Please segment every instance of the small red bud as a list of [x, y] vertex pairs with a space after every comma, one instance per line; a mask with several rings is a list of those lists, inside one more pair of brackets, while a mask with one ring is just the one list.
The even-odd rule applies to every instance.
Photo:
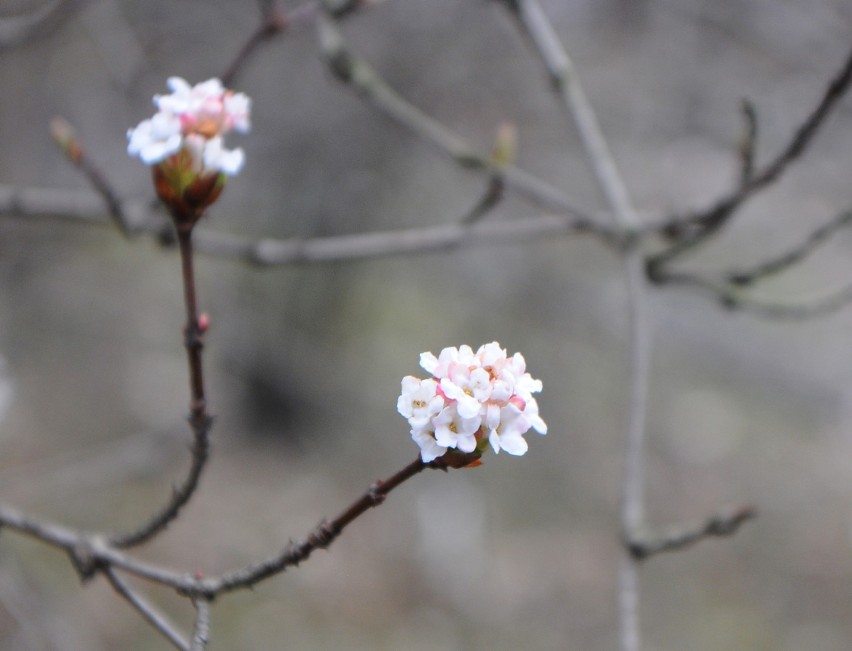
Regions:
[[209, 316], [206, 312], [199, 314], [198, 321], [198, 329], [201, 334], [206, 333], [210, 325], [210, 321]]
[[204, 579], [204, 575], [203, 571], [199, 570], [196, 570], [194, 574], [194, 578], [199, 581], [203, 580]]

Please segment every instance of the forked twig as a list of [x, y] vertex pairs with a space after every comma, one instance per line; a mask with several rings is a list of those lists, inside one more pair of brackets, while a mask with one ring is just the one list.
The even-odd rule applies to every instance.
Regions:
[[652, 272], [709, 240], [733, 215], [740, 206], [757, 193], [778, 180], [790, 165], [801, 157], [834, 109], [848, 90], [852, 81], [852, 50], [843, 65], [827, 86], [819, 102], [796, 129], [789, 141], [776, 156], [763, 166], [749, 175], [746, 181], [705, 209], [694, 211], [685, 215], [676, 215], [669, 218], [676, 241], [672, 246], [649, 259], [648, 268]]
[[365, 493], [332, 519], [323, 521], [305, 539], [291, 542], [279, 553], [264, 561], [253, 563], [221, 575], [207, 578], [187, 573], [176, 572], [166, 567], [138, 559], [111, 543], [109, 539], [98, 534], [89, 534], [54, 523], [37, 519], [0, 504], [0, 527], [32, 537], [54, 547], [64, 550], [83, 580], [87, 580], [108, 569], [119, 569], [142, 579], [168, 587], [185, 596], [210, 600], [223, 593], [249, 588], [306, 560], [315, 550], [327, 548], [347, 526], [372, 508], [381, 505], [389, 493], [425, 469], [448, 470], [448, 465], [439, 459], [425, 464], [419, 457], [390, 477], [373, 483]]
[[[331, 71], [336, 78], [350, 87], [379, 111], [447, 154], [462, 168], [475, 170], [488, 175], [492, 174], [492, 165], [487, 156], [480, 155], [475, 149], [444, 126], [405, 100], [385, 82], [371, 66], [346, 48], [343, 38], [332, 19], [326, 17], [318, 21], [320, 49]], [[567, 213], [575, 217], [591, 220], [590, 216], [574, 204], [559, 190], [513, 165], [507, 165], [500, 170], [506, 186], [549, 209]]]

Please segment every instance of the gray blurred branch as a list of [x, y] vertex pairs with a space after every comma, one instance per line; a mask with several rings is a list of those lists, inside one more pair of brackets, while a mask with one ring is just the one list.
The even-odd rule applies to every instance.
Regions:
[[651, 273], [675, 259], [705, 243], [722, 228], [745, 202], [757, 193], [779, 180], [790, 164], [798, 160], [811, 144], [832, 112], [847, 92], [852, 82], [852, 51], [850, 51], [842, 67], [829, 83], [817, 104], [796, 129], [790, 140], [775, 157], [759, 169], [747, 175], [741, 173], [741, 181], [736, 188], [713, 203], [710, 207], [685, 214], [673, 216], [666, 220], [672, 223], [671, 233], [676, 239], [672, 246], [650, 258], [648, 264]]
[[[261, 266], [320, 263], [338, 260], [352, 260], [453, 250], [459, 248], [545, 239], [561, 235], [588, 235], [613, 248], [622, 247], [632, 237], [622, 234], [620, 229], [570, 215], [541, 215], [509, 221], [493, 221], [471, 224], [453, 223], [431, 227], [323, 237], [282, 239], [264, 238], [257, 240], [199, 228], [194, 234], [195, 249], [200, 253], [211, 256], [233, 259]], [[99, 198], [90, 192], [36, 188], [19, 189], [0, 185], [0, 215], [24, 218], [48, 218], [104, 225], [108, 224]], [[150, 233], [162, 243], [171, 244], [171, 226], [167, 218], [143, 202], [121, 202], [121, 211], [128, 223], [130, 236]]]
[[120, 595], [156, 630], [171, 642], [173, 646], [182, 651], [190, 651], [190, 646], [184, 635], [179, 632], [173, 623], [153, 605], [139, 595], [117, 574], [113, 568], [107, 566], [101, 570], [115, 591]]
[[192, 600], [196, 610], [196, 614], [191, 643], [189, 651], [203, 651], [207, 648], [207, 644], [209, 640], [210, 624], [210, 604], [209, 600], [203, 597], [199, 597]]
[[[383, 504], [388, 494], [407, 481], [427, 469], [448, 470], [449, 466], [441, 458], [425, 464], [419, 457], [386, 479], [375, 482], [357, 499], [332, 519], [323, 521], [303, 539], [291, 542], [279, 553], [267, 559], [209, 578], [182, 572], [177, 572], [160, 565], [141, 560], [118, 548], [103, 534], [85, 532], [29, 516], [10, 507], [0, 504], [0, 527], [23, 534], [65, 551], [82, 580], [88, 580], [107, 570], [119, 569], [138, 577], [173, 589], [180, 594], [194, 600], [208, 600], [225, 593], [249, 588], [307, 560], [315, 550], [327, 548], [343, 531], [347, 526], [373, 508]], [[475, 460], [476, 454], [465, 458], [461, 454], [462, 464]], [[137, 598], [130, 602], [138, 609], [141, 601]], [[154, 611], [149, 608], [147, 614], [153, 617]]]
[[[625, 183], [612, 155], [599, 123], [570, 58], [537, 0], [511, 0], [507, 4], [532, 42], [551, 78], [554, 88], [574, 122], [598, 184], [621, 228], [638, 230], [641, 225]], [[623, 251], [623, 266], [627, 287], [631, 353], [629, 377], [630, 392], [625, 437], [625, 465], [622, 486], [621, 517], [622, 534], [626, 542], [644, 524], [644, 448], [652, 337], [652, 331], [642, 253], [633, 246]], [[639, 651], [641, 644], [638, 609], [639, 603], [638, 569], [633, 555], [625, 554], [621, 561], [619, 575], [619, 638], [621, 651]]]
[[[459, 166], [492, 175], [494, 167], [488, 157], [480, 155], [467, 143], [441, 124], [405, 100], [390, 87], [369, 64], [346, 48], [342, 35], [330, 17], [319, 20], [319, 41], [321, 52], [334, 76], [351, 88], [382, 113], [450, 156]], [[507, 165], [499, 170], [506, 186], [548, 209], [567, 213], [576, 217], [591, 220], [591, 216], [575, 205], [558, 189], [513, 165]]]
[[35, 34], [45, 25], [60, 17], [64, 10], [71, 9], [72, 3], [68, 0], [49, 0], [27, 13], [0, 16], [0, 48], [15, 47], [25, 42]]
[[801, 242], [793, 246], [786, 251], [765, 261], [746, 268], [714, 274], [670, 270], [654, 266], [649, 266], [649, 278], [654, 284], [686, 287], [696, 289], [715, 298], [726, 309], [744, 311], [760, 317], [772, 319], [804, 320], [828, 315], [852, 304], [852, 283], [818, 296], [787, 303], [774, 302], [748, 293], [749, 289], [768, 278], [788, 270], [804, 260], [832, 238], [838, 232], [852, 225], [852, 211], [846, 210], [813, 231]]
[[681, 550], [709, 537], [728, 537], [734, 535], [739, 529], [742, 524], [756, 517], [756, 510], [750, 506], [738, 506], [720, 511], [704, 521], [689, 525], [674, 525], [656, 533], [646, 532], [635, 532], [628, 543], [630, 552], [637, 561], [642, 561], [656, 554]]

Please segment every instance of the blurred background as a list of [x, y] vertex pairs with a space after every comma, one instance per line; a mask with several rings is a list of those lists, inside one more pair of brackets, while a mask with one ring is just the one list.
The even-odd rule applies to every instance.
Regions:
[[[198, 261], [200, 303], [213, 322], [205, 355], [213, 429], [213, 455], [198, 493], [177, 523], [139, 555], [172, 567], [214, 574], [272, 554], [417, 456], [395, 404], [401, 376], [418, 373], [419, 352], [495, 340], [525, 355], [531, 373], [545, 382], [539, 407], [551, 430], [544, 439], [531, 432], [525, 458], [488, 455], [482, 468], [415, 477], [301, 567], [213, 605], [211, 649], [364, 650], [598, 650], [615, 649], [618, 518], [627, 381], [627, 322], [620, 260], [591, 239], [553, 239], [404, 258], [261, 269], [209, 256]], [[754, 503], [761, 515], [733, 538], [704, 542], [689, 551], [655, 558], [642, 567], [642, 628], [647, 650], [844, 651], [850, 647], [852, 591], [852, 309], [808, 322], [769, 322], [725, 311], [704, 296], [667, 288], [652, 292], [655, 338], [647, 457], [649, 520], [654, 524], [700, 520], [727, 503]], [[133, 526], [160, 505], [188, 465], [187, 382], [181, 335], [183, 312], [177, 253], [143, 237], [128, 243], [111, 228], [5, 214], [0, 225], [0, 499], [20, 509], [82, 528], [112, 531]], [[577, 66], [640, 210], [653, 216], [704, 205], [736, 182], [741, 98], [754, 101], [760, 121], [759, 161], [773, 155], [813, 105], [847, 54], [852, 36], [852, 5], [843, 0], [541, 0]], [[0, 5], [0, 186], [88, 190], [85, 180], [56, 152], [46, 128], [54, 114], [66, 117], [123, 198], [144, 202], [153, 196], [146, 168], [126, 155], [126, 130], [152, 114], [151, 98], [172, 74], [197, 82], [222, 73], [260, 19], [255, 1], [69, 0], [24, 38], [18, 19], [50, 5], [30, 0], [1, 0]], [[208, 217], [204, 228], [250, 237], [305, 237], [453, 223], [479, 199], [485, 184], [376, 112], [332, 78], [322, 63], [312, 27], [281, 35], [261, 48], [233, 85], [253, 98], [253, 132], [229, 142], [246, 150], [247, 164]], [[551, 93], [541, 66], [500, 3], [483, 0], [390, 0], [345, 20], [344, 37], [402, 95], [486, 153], [502, 120], [518, 125], [518, 165], [552, 183], [589, 211], [603, 207], [568, 119]], [[0, 648], [11, 650], [162, 650], [167, 644], [99, 579], [82, 588], [65, 556], [12, 534], [0, 535]], [[786, 249], [852, 203], [852, 103], [845, 98], [808, 155], [775, 187], [749, 204], [735, 224], [688, 264], [704, 271], [746, 265]], [[789, 301], [829, 292], [850, 278], [852, 236], [842, 234], [805, 264], [760, 290], [766, 298]], [[537, 214], [538, 208], [510, 193], [486, 219], [511, 220]], [[140, 586], [179, 622], [191, 623], [192, 609], [166, 591]]]

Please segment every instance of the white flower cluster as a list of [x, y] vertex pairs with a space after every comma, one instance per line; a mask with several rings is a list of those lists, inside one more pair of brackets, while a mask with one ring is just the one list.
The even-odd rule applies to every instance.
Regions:
[[410, 376], [403, 378], [397, 409], [408, 421], [413, 439], [420, 447], [422, 461], [428, 462], [440, 457], [452, 448], [466, 454], [484, 451], [487, 441], [497, 454], [501, 449], [512, 455], [523, 455], [529, 447], [523, 436], [531, 428], [544, 435], [548, 428], [539, 415], [538, 406], [532, 394], [542, 391], [542, 383], [527, 372], [524, 358], [519, 352], [509, 357], [496, 341], [482, 346], [475, 352], [468, 346], [445, 348], [437, 358], [430, 352], [421, 353], [420, 366], [434, 377], [425, 380]]
[[166, 82], [172, 93], [168, 95], [155, 95], [153, 101], [159, 111], [151, 118], [143, 121], [135, 128], [128, 131], [128, 153], [133, 156], [139, 156], [143, 162], [150, 165], [162, 162], [168, 157], [183, 150], [188, 154], [195, 172], [201, 174], [224, 172], [229, 175], [236, 175], [244, 164], [244, 154], [241, 148], [229, 150], [223, 146], [223, 136], [232, 129], [246, 133], [250, 128], [249, 119], [251, 100], [244, 94], [225, 89], [219, 80], [214, 78], [193, 86], [180, 77], [172, 77]]

